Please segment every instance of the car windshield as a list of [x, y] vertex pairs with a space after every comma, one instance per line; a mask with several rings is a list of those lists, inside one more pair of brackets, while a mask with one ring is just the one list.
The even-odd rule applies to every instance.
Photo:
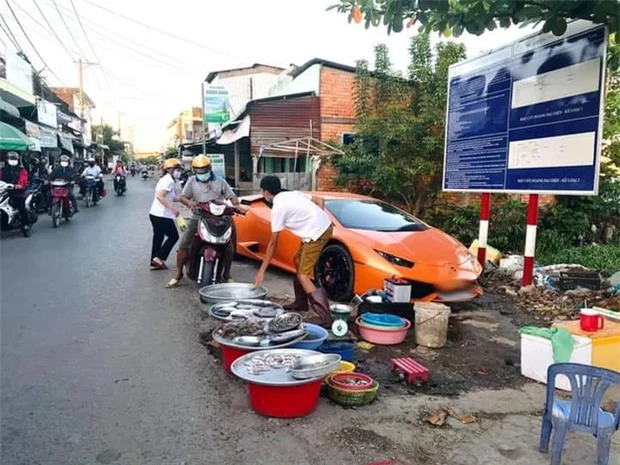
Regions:
[[344, 228], [386, 232], [409, 231], [423, 231], [428, 227], [414, 217], [405, 213], [390, 205], [384, 202], [373, 200], [343, 199], [326, 199], [325, 204], [326, 208]]

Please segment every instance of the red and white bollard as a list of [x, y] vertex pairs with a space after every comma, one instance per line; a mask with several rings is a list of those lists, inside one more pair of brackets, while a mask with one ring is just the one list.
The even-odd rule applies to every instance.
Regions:
[[535, 253], [537, 229], [538, 203], [538, 194], [530, 194], [529, 198], [527, 214], [527, 223], [525, 247], [524, 260], [524, 268], [523, 273], [522, 286], [526, 287], [532, 284], [533, 280], [533, 273], [535, 257]]
[[481, 196], [480, 224], [479, 226], [478, 249], [477, 258], [484, 270], [486, 263], [486, 253], [489, 227], [490, 209], [490, 193], [482, 193]]

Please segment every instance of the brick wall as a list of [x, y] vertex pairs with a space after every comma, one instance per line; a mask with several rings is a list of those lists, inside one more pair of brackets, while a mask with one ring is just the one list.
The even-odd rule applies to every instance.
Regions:
[[[353, 93], [355, 73], [322, 66], [320, 77], [320, 105], [321, 127], [321, 140], [325, 142], [334, 142], [340, 145], [342, 133], [347, 132], [354, 132], [355, 121], [354, 116], [354, 104]], [[318, 173], [318, 188], [325, 191], [342, 190], [342, 188], [334, 185], [333, 181], [337, 173], [334, 167], [324, 160]]]

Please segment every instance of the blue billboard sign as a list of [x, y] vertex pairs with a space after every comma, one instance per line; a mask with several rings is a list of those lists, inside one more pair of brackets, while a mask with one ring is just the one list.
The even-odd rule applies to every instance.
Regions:
[[458, 192], [498, 192], [597, 195], [602, 131], [607, 28], [584, 21], [573, 21], [563, 36], [557, 37], [550, 33], [536, 34], [482, 56], [452, 65], [449, 70], [443, 190]]

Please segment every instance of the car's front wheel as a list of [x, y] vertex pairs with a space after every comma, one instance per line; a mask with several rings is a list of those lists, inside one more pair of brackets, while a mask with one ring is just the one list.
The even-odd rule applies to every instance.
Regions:
[[317, 262], [315, 270], [315, 277], [318, 285], [324, 287], [330, 299], [336, 301], [349, 301], [353, 297], [354, 281], [355, 279], [353, 261], [349, 252], [345, 247], [339, 244], [331, 244], [324, 248]]

